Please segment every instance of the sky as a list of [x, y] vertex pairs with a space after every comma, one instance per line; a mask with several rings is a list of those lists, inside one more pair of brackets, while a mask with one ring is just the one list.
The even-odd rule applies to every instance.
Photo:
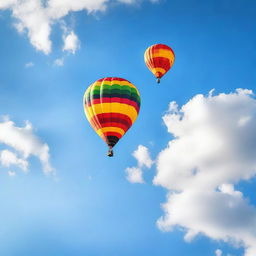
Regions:
[[[256, 69], [256, 3], [251, 0], [99, 0], [78, 0], [74, 1], [52, 0], [0, 0], [0, 205], [0, 254], [6, 256], [60, 255], [65, 256], [126, 256], [130, 255], [169, 256], [256, 256], [256, 202], [255, 193], [256, 157], [256, 101], [255, 97]], [[139, 116], [133, 126], [114, 148], [115, 156], [111, 158], [106, 157], [107, 147], [90, 126], [84, 114], [83, 105], [83, 95], [88, 86], [98, 79], [112, 76], [124, 78], [132, 82], [140, 91], [142, 103]], [[145, 65], [143, 55], [147, 47], [156, 43], [168, 44], [174, 50], [176, 58], [173, 67], [163, 78], [160, 85], [156, 84], [155, 78]]]

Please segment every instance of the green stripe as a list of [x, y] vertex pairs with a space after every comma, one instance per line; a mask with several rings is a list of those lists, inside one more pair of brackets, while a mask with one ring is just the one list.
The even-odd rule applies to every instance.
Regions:
[[125, 96], [126, 94], [127, 98], [128, 98], [132, 97], [131, 98], [139, 103], [141, 102], [139, 94], [138, 94], [136, 89], [130, 86], [121, 86], [116, 84], [111, 86], [106, 84], [101, 85], [103, 86], [95, 86], [93, 90], [91, 89], [90, 89], [87, 91], [85, 96], [86, 100], [88, 100], [95, 95], [100, 96], [98, 95], [108, 94], [110, 98], [111, 96], [111, 94], [117, 94]]
[[103, 86], [104, 90], [105, 88], [112, 89], [126, 90], [134, 92], [138, 94], [137, 88], [136, 90], [135, 88], [128, 85], [121, 85], [123, 86], [116, 84], [111, 85], [105, 84], [103, 84], [99, 86], [95, 86], [94, 89], [95, 90], [100, 90]]

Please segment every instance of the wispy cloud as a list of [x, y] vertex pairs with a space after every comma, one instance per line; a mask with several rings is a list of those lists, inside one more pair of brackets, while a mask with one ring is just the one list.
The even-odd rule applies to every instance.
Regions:
[[20, 127], [16, 126], [14, 122], [5, 117], [0, 124], [0, 143], [8, 147], [12, 148], [12, 151], [5, 149], [0, 152], [0, 162], [3, 167], [15, 166], [27, 172], [29, 164], [28, 160], [30, 156], [34, 156], [38, 158], [42, 165], [43, 170], [45, 174], [53, 173], [54, 170], [50, 163], [49, 146], [45, 143], [36, 135], [34, 133], [32, 125], [27, 121], [24, 127]]
[[25, 64], [25, 68], [30, 68], [34, 66], [35, 64], [33, 62], [29, 62]]
[[[213, 97], [212, 93], [207, 96], [197, 95], [179, 109], [176, 103], [171, 103], [169, 110], [163, 117], [164, 122], [168, 130], [174, 137], [163, 151], [158, 155], [157, 166], [157, 173], [154, 179], [154, 184], [163, 186], [169, 191], [166, 203], [162, 206], [165, 213], [157, 222], [160, 229], [168, 231], [177, 226], [183, 227], [186, 231], [185, 240], [190, 242], [197, 234], [202, 234], [217, 240], [229, 241], [245, 248], [245, 256], [256, 256], [256, 207], [245, 198], [242, 192], [235, 189], [235, 184], [242, 180], [248, 180], [256, 175], [256, 135], [255, 131], [256, 123], [256, 101], [252, 91], [239, 89], [235, 92], [228, 94], [222, 93]], [[221, 251], [217, 250], [216, 255], [222, 255]]]
[[64, 64], [64, 58], [59, 58], [55, 60], [54, 63], [55, 66], [63, 66]]
[[11, 177], [12, 177], [16, 176], [16, 172], [12, 171], [8, 171], [8, 175]]

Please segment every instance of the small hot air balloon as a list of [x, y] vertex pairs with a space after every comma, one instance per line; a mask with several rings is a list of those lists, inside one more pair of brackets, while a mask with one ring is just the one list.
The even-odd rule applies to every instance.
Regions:
[[136, 87], [131, 83], [125, 79], [114, 77], [109, 77], [98, 80], [89, 86], [85, 92], [83, 101], [85, 114], [89, 122], [98, 135], [105, 141], [109, 148], [108, 156], [113, 156], [113, 148], [118, 141], [119, 141], [132, 125], [134, 123], [138, 116], [140, 108], [140, 95]]
[[149, 69], [154, 75], [157, 79], [157, 83], [160, 83], [160, 79], [168, 72], [174, 63], [175, 57], [175, 55], [173, 51], [169, 46], [162, 44], [156, 44], [151, 46], [145, 51], [144, 58], [146, 64]]

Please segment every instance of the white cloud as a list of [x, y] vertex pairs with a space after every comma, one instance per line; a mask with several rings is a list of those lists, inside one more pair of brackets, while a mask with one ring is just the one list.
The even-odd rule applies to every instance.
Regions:
[[151, 160], [150, 154], [147, 147], [143, 146], [144, 145], [139, 145], [137, 150], [134, 151], [132, 155], [136, 158], [138, 162], [138, 166], [141, 167], [146, 166], [144, 167], [150, 168], [151, 168], [151, 167], [153, 163], [152, 158]]
[[222, 251], [219, 249], [218, 249], [215, 251], [215, 255], [218, 256], [222, 256]]
[[176, 103], [171, 103], [168, 111], [163, 118], [169, 132], [173, 135], [174, 139], [170, 141], [167, 147], [157, 157], [157, 173], [153, 182], [168, 189], [167, 203], [163, 204], [164, 216], [159, 219], [157, 223], [160, 228], [168, 231], [177, 226], [181, 227], [186, 231], [185, 240], [190, 241], [198, 234], [203, 234], [213, 239], [226, 241], [245, 248], [245, 256], [256, 256], [256, 207], [250, 204], [250, 199], [246, 199], [241, 191], [237, 191], [233, 186], [242, 180], [248, 180], [256, 175], [256, 135], [255, 131], [256, 123], [256, 101], [252, 91], [239, 89], [234, 93], [226, 94], [222, 93], [213, 97], [212, 92], [207, 96], [197, 95], [179, 109]]
[[137, 149], [132, 154], [137, 161], [138, 167], [130, 167], [125, 170], [127, 175], [127, 180], [131, 182], [132, 183], [144, 183], [143, 174], [143, 167], [150, 168], [152, 167], [153, 161], [150, 156], [148, 149], [148, 148], [142, 145], [139, 145]]
[[55, 66], [63, 66], [64, 64], [64, 58], [59, 58], [55, 60], [54, 63]]
[[[133, 4], [141, 1], [135, 0], [119, 0], [119, 2], [129, 4]], [[159, 2], [161, 0], [149, 0], [150, 2], [155, 3]]]
[[[27, 159], [31, 156], [37, 157], [41, 162], [43, 170], [46, 174], [54, 172], [54, 170], [50, 163], [49, 146], [45, 143], [43, 143], [39, 137], [35, 135], [31, 124], [28, 121], [24, 127], [20, 127], [16, 126], [14, 122], [5, 117], [5, 118], [0, 124], [0, 143], [12, 148], [17, 152], [17, 154], [12, 152], [8, 150], [4, 150], [1, 152], [0, 159], [1, 164], [5, 167], [9, 167], [11, 165], [15, 165], [26, 171], [28, 167], [28, 163]], [[16, 156], [20, 153], [20, 157]]]
[[0, 152], [0, 162], [4, 167], [8, 167], [12, 165], [15, 165], [22, 169], [22, 170], [27, 171], [28, 169], [28, 165], [29, 165], [27, 160], [20, 158], [14, 153], [8, 150], [4, 150]]
[[127, 176], [127, 180], [132, 183], [144, 183], [143, 174], [141, 169], [140, 168], [132, 167], [131, 168], [127, 168], [126, 170]]
[[[74, 1], [66, 0], [0, 0], [0, 10], [10, 10], [16, 21], [15, 26], [18, 32], [27, 34], [32, 45], [38, 50], [48, 54], [51, 52], [52, 46], [52, 42], [50, 38], [52, 26], [55, 22], [63, 18], [71, 12], [83, 11], [84, 10], [90, 13], [98, 11], [104, 11], [110, 1], [108, 0], [72, 0]], [[75, 34], [71, 34], [67, 39], [65, 36], [65, 46], [67, 43], [67, 50], [74, 52], [79, 45], [79, 41]], [[117, 2], [123, 2], [131, 4], [137, 2], [137, 0], [114, 0]]]
[[80, 43], [78, 38], [76, 34], [72, 31], [68, 34], [69, 35], [64, 36], [64, 42], [63, 51], [67, 51], [72, 53], [75, 54], [75, 53], [80, 46]]
[[17, 174], [13, 171], [8, 171], [8, 175], [11, 177], [17, 176], [15, 175]]
[[35, 64], [33, 62], [29, 62], [25, 64], [25, 67], [28, 68], [33, 67]]
[[21, 33], [25, 32], [28, 36], [31, 43], [36, 49], [42, 51], [46, 54], [50, 53], [52, 45], [50, 38], [51, 31], [51, 27], [53, 20], [49, 17], [48, 10], [42, 6], [42, 2], [39, 0], [28, 0], [20, 1], [12, 1], [14, 2], [9, 8], [12, 12], [13, 17], [17, 20], [16, 25], [17, 30]]

